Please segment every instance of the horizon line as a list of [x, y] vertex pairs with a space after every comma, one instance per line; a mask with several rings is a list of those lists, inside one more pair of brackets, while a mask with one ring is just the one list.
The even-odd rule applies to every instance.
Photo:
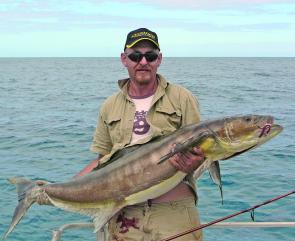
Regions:
[[[294, 58], [295, 56], [166, 56], [162, 58]], [[0, 58], [120, 58], [120, 56], [0, 56]]]

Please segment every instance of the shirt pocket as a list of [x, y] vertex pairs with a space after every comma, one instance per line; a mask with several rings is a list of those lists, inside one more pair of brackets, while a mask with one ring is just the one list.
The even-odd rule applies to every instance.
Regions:
[[121, 116], [115, 115], [111, 115], [104, 121], [108, 129], [109, 134], [112, 141], [112, 144], [115, 145], [115, 144], [120, 142], [121, 140], [121, 123], [122, 121]]
[[170, 106], [160, 106], [156, 107], [155, 111], [154, 120], [155, 125], [165, 132], [162, 134], [166, 134], [176, 130], [176, 129], [180, 128], [182, 119], [182, 115], [181, 111], [176, 109], [169, 105]]

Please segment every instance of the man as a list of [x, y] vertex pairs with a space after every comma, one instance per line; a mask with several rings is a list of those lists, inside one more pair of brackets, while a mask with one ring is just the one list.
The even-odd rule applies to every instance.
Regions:
[[[107, 99], [101, 108], [91, 150], [99, 154], [98, 158], [91, 163], [75, 176], [81, 176], [91, 171], [100, 164], [101, 157], [133, 144], [143, 144], [157, 136], [168, 134], [185, 125], [199, 122], [199, 111], [197, 102], [190, 92], [182, 87], [167, 82], [163, 76], [156, 74], [162, 60], [157, 34], [145, 28], [140, 28], [129, 33], [124, 47], [124, 51], [121, 55], [121, 62], [128, 69], [129, 79], [119, 80], [120, 91]], [[134, 240], [157, 241], [199, 225], [199, 219], [197, 210], [195, 206], [196, 195], [192, 172], [197, 169], [204, 159], [203, 152], [196, 147], [186, 153], [177, 154], [169, 159], [170, 163], [179, 170], [188, 174], [184, 181], [164, 195], [140, 204], [126, 207], [109, 221], [109, 240]], [[202, 233], [199, 231], [176, 240], [202, 240]]]

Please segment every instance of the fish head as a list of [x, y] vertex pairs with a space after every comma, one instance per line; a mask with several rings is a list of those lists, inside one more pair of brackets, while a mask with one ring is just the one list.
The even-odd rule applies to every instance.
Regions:
[[274, 123], [274, 119], [272, 116], [258, 115], [247, 115], [243, 116], [238, 116], [226, 118], [219, 123], [219, 128], [214, 129], [218, 139], [237, 152], [244, 151], [253, 148], [262, 144], [271, 139], [280, 133], [283, 129], [283, 127], [279, 125]]

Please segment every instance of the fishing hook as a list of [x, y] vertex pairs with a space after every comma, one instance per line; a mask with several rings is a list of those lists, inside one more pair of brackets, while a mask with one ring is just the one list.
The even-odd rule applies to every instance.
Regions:
[[260, 127], [258, 126], [259, 129], [261, 129], [261, 134], [260, 132], [259, 138], [262, 138], [260, 137], [265, 136], [270, 132], [271, 128], [272, 125], [268, 123], [266, 124], [262, 127]]

